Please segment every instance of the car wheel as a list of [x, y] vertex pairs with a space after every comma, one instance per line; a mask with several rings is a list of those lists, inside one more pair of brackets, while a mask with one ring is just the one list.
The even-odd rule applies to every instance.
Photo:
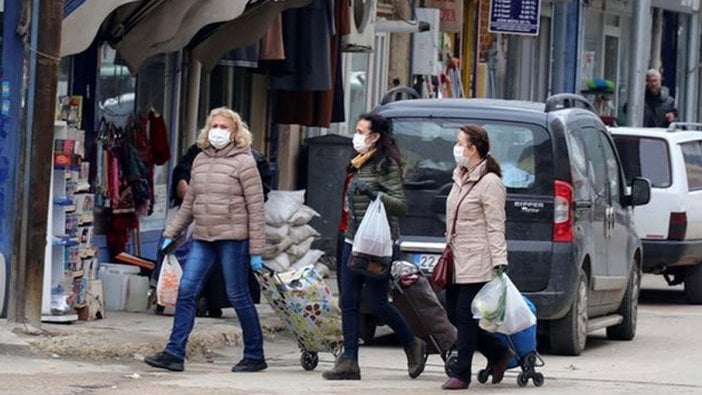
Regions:
[[690, 266], [686, 269], [684, 280], [685, 284], [685, 292], [688, 302], [692, 304], [702, 304], [702, 261], [696, 265]]
[[372, 316], [367, 314], [361, 314], [359, 320], [359, 339], [363, 340], [364, 344], [372, 344], [374, 341], [376, 329], [376, 323]]
[[632, 270], [626, 292], [617, 313], [623, 316], [623, 320], [620, 324], [613, 326], [607, 328], [606, 332], [609, 339], [616, 340], [631, 340], [635, 337], [636, 331], [638, 307], [638, 302], [640, 290], [641, 272], [638, 264], [634, 264]]
[[578, 355], [584, 350], [587, 337], [587, 333], [588, 314], [587, 310], [588, 302], [588, 280], [585, 272], [581, 269], [575, 298], [568, 313], [563, 318], [551, 322], [550, 329], [550, 342], [551, 350], [554, 354], [567, 355]]

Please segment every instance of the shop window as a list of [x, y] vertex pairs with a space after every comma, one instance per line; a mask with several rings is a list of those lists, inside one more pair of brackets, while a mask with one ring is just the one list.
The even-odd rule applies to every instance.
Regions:
[[370, 57], [368, 53], [354, 53], [349, 55], [350, 63], [350, 67], [348, 83], [349, 101], [348, 121], [349, 131], [354, 131], [356, 122], [359, 116], [368, 110], [369, 80], [369, 63]]
[[[166, 65], [167, 59], [166, 55], [157, 55], [148, 60], [139, 71], [136, 82], [136, 115], [147, 115], [152, 109], [159, 113], [163, 114], [165, 110], [165, 88], [169, 83], [166, 79]], [[168, 206], [168, 195], [169, 167], [167, 164], [162, 166], [154, 166], [153, 175], [154, 201], [152, 215], [140, 218], [140, 229], [144, 231], [164, 229]], [[166, 125], [170, 124], [169, 120], [165, 119]]]
[[116, 51], [106, 44], [101, 47], [99, 63], [99, 77], [97, 85], [97, 97], [99, 109], [98, 119], [104, 117], [106, 121], [110, 122], [120, 127], [125, 125], [130, 115], [134, 113], [135, 107], [135, 80], [131, 75], [126, 65], [119, 63]]
[[152, 108], [160, 113], [164, 113], [165, 101], [164, 95], [165, 91], [164, 87], [169, 83], [166, 80], [166, 55], [159, 55], [151, 58], [139, 71], [137, 78], [137, 85], [136, 92], [137, 96], [136, 113], [141, 114], [148, 113]]

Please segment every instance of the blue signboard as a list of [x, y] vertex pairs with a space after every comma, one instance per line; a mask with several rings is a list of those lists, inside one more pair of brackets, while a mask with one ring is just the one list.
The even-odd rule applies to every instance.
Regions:
[[491, 0], [490, 13], [489, 32], [494, 33], [499, 33], [525, 35], [538, 35], [539, 30], [540, 10], [540, 6], [541, 0]]

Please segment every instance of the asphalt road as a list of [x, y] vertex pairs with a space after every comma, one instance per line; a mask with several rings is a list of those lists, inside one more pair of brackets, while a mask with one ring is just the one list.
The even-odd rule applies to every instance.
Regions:
[[[241, 350], [220, 350], [212, 363], [187, 363], [185, 373], [171, 373], [155, 370], [135, 361], [118, 361], [108, 364], [5, 355], [0, 358], [0, 394], [208, 394], [298, 394], [307, 393], [328, 394], [417, 394], [440, 393], [439, 387], [445, 379], [442, 359], [435, 355], [430, 356], [426, 372], [414, 381], [406, 376], [404, 355], [392, 336], [380, 336], [375, 345], [362, 347], [360, 353], [362, 380], [353, 382], [331, 382], [321, 379], [321, 372], [331, 366], [333, 358], [330, 354], [320, 354], [320, 365], [315, 371], [306, 372], [300, 367], [294, 339], [283, 334], [265, 344], [270, 368], [266, 372], [250, 374], [229, 373], [230, 366], [239, 359]], [[537, 388], [530, 383], [526, 389], [516, 385], [516, 371], [508, 372], [503, 383], [496, 385], [481, 385], [475, 379], [470, 389], [472, 393], [499, 394], [541, 393], [546, 394], [666, 394], [702, 394], [702, 375], [699, 370], [702, 350], [702, 340], [698, 333], [702, 327], [702, 307], [686, 305], [681, 288], [668, 288], [657, 278], [645, 277], [639, 313], [639, 325], [636, 339], [631, 342], [607, 341], [603, 331], [590, 335], [586, 351], [580, 357], [563, 357], [544, 354], [546, 365], [539, 370], [547, 377], [543, 387]], [[484, 365], [485, 360], [476, 354], [474, 374]]]

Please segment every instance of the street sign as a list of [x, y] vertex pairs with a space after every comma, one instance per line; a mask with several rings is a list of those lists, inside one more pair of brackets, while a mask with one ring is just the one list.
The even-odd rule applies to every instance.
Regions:
[[541, 0], [491, 0], [490, 9], [490, 13], [489, 32], [522, 35], [538, 35], [539, 30], [540, 10], [540, 6]]

